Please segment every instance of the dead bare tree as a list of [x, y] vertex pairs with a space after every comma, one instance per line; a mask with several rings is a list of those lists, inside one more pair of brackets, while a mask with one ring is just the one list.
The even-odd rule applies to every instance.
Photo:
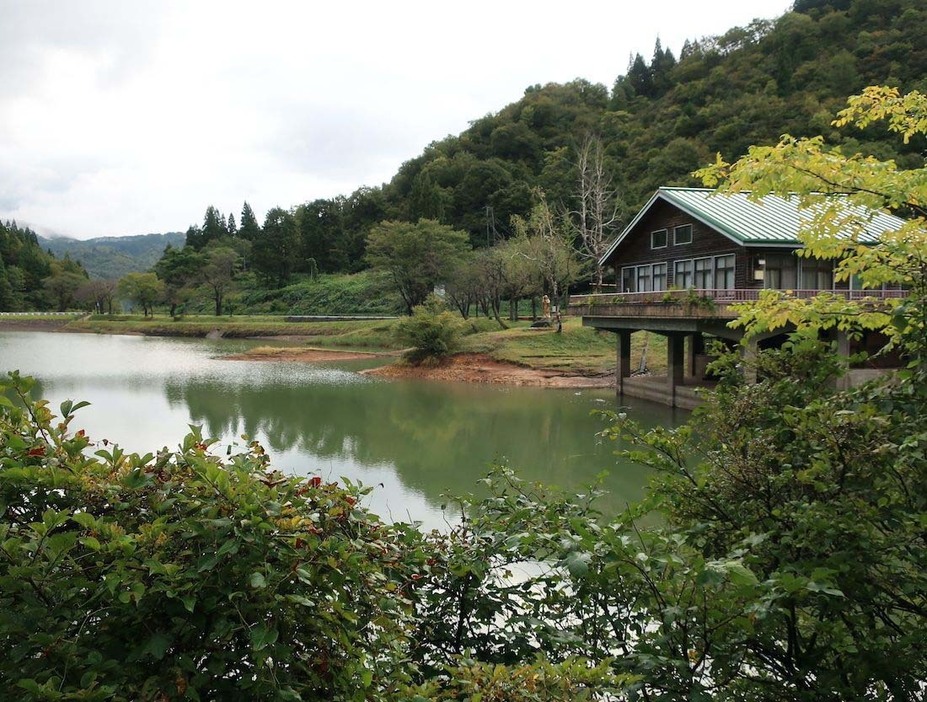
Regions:
[[516, 256], [530, 263], [533, 274], [540, 280], [539, 294], [549, 293], [553, 303], [559, 306], [565, 289], [579, 277], [580, 265], [574, 249], [566, 232], [569, 226], [564, 226], [562, 215], [558, 215], [548, 204], [542, 192], [538, 191], [536, 195], [537, 203], [532, 209], [527, 219], [517, 216], [513, 217], [512, 222], [516, 235], [512, 240]]
[[580, 255], [591, 263], [593, 270], [594, 285], [597, 292], [601, 289], [603, 282], [603, 268], [601, 261], [620, 221], [621, 209], [621, 200], [609, 174], [605, 171], [604, 148], [601, 138], [593, 134], [587, 134], [578, 152], [577, 170], [578, 174], [578, 190], [579, 210], [571, 213], [573, 222], [579, 236], [581, 246]]

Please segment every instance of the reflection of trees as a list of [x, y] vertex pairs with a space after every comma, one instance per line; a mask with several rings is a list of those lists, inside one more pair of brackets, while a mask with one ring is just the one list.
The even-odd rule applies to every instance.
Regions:
[[606, 468], [612, 472], [606, 486], [614, 495], [612, 507], [619, 510], [626, 498], [639, 498], [645, 473], [633, 466], [616, 466], [609, 446], [597, 446], [594, 435], [601, 425], [589, 412], [595, 405], [586, 396], [532, 389], [502, 390], [491, 388], [439, 384], [405, 383], [292, 384], [270, 382], [257, 386], [216, 384], [200, 380], [169, 384], [166, 390], [170, 398], [183, 397], [194, 422], [203, 423], [208, 434], [227, 437], [264, 434], [271, 452], [295, 449], [317, 457], [347, 459], [362, 465], [393, 464], [403, 482], [436, 500], [442, 492], [471, 492], [492, 461], [505, 459], [527, 479], [578, 488]]

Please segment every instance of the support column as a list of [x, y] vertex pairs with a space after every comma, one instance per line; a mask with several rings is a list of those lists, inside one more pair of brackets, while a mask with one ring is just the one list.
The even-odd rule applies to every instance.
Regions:
[[674, 333], [667, 335], [667, 390], [671, 406], [676, 406], [676, 388], [684, 383], [685, 367], [685, 334]]
[[696, 348], [696, 337], [700, 335], [694, 333], [686, 336], [686, 348], [685, 371], [685, 377], [694, 378], [696, 374], [696, 366], [695, 362]]
[[617, 331], [616, 336], [617, 340], [616, 344], [617, 348], [616, 389], [618, 395], [622, 395], [624, 387], [624, 379], [630, 377], [631, 335], [631, 331]]

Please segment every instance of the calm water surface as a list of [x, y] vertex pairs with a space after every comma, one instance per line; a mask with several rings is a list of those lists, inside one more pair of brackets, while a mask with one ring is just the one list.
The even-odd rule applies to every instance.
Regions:
[[[421, 520], [427, 527], [443, 525], [442, 495], [477, 491], [477, 482], [494, 462], [505, 461], [524, 477], [579, 490], [604, 470], [609, 497], [602, 507], [615, 512], [642, 495], [648, 473], [642, 467], [618, 463], [611, 443], [598, 440], [596, 434], [603, 426], [592, 410], [617, 407], [613, 391], [507, 388], [460, 384], [378, 380], [357, 373], [371, 362], [309, 364], [225, 360], [223, 356], [242, 351], [255, 343], [36, 332], [0, 332], [0, 372], [17, 369], [40, 380], [39, 391], [56, 408], [63, 399], [88, 400], [93, 404], [79, 412], [72, 428], [84, 428], [94, 441], [106, 438], [141, 453], [179, 444], [191, 424], [202, 426], [205, 435], [221, 439], [223, 447], [246, 436], [255, 438], [269, 450], [277, 469], [334, 480], [344, 477], [375, 487], [368, 506], [385, 518]], [[641, 401], [632, 401], [631, 414], [648, 425], [684, 421], [686, 414]]]

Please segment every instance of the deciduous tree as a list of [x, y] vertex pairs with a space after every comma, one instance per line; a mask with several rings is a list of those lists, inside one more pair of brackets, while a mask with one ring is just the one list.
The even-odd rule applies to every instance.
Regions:
[[432, 220], [419, 220], [418, 222], [384, 221], [372, 228], [368, 236], [366, 259], [373, 268], [387, 275], [400, 294], [410, 315], [414, 307], [421, 305], [438, 284], [444, 283], [469, 249], [467, 234]]
[[75, 300], [75, 294], [80, 286], [86, 281], [86, 275], [81, 275], [73, 271], [59, 270], [44, 280], [44, 287], [53, 300], [57, 310], [62, 312], [68, 309], [72, 305]]
[[212, 294], [216, 317], [222, 314], [223, 304], [226, 295], [234, 283], [235, 268], [239, 259], [238, 255], [233, 249], [225, 247], [211, 248], [206, 252], [204, 264], [200, 273], [201, 278]]
[[603, 144], [600, 138], [591, 133], [586, 135], [579, 150], [576, 167], [578, 176], [577, 188], [578, 210], [571, 213], [571, 218], [579, 238], [581, 254], [592, 268], [595, 289], [600, 290], [603, 282], [603, 267], [600, 262], [616, 232], [621, 212], [620, 197], [606, 169]]
[[559, 304], [560, 298], [568, 285], [576, 280], [579, 275], [580, 267], [577, 255], [567, 234], [568, 227], [548, 203], [542, 194], [538, 194], [538, 202], [532, 209], [529, 218], [513, 217], [513, 224], [516, 234], [522, 238], [521, 256], [532, 263], [537, 277], [543, 282], [543, 291], [548, 293], [555, 304]]
[[136, 304], [142, 307], [144, 316], [148, 316], [152, 313], [154, 305], [163, 298], [165, 289], [163, 284], [154, 273], [142, 273], [134, 272], [126, 275], [118, 282], [117, 289], [119, 294]]
[[86, 309], [97, 314], [113, 314], [113, 301], [118, 281], [110, 280], [91, 279], [83, 282], [75, 293], [75, 300], [84, 305]]
[[[814, 300], [798, 300], [786, 295], [767, 295], [744, 321], [748, 330], [760, 332], [789, 323], [799, 328], [830, 327], [879, 329], [920, 358], [927, 346], [927, 255], [927, 168], [902, 170], [893, 162], [882, 161], [873, 156], [846, 155], [838, 148], [828, 147], [822, 137], [798, 138], [786, 135], [774, 146], [753, 146], [745, 157], [730, 165], [719, 156], [715, 164], [698, 172], [707, 185], [718, 185], [721, 192], [747, 190], [757, 199], [768, 193], [799, 199], [809, 221], [800, 234], [803, 256], [835, 259], [835, 280], [845, 282], [854, 277], [863, 288], [904, 287], [910, 291], [907, 299], [882, 301], [882, 312], [867, 312], [838, 298], [822, 296]], [[927, 132], [927, 96], [917, 91], [903, 95], [895, 88], [871, 87], [851, 99], [835, 121], [835, 126], [866, 128], [882, 124], [906, 142]], [[883, 232], [877, 245], [862, 243], [857, 236], [866, 225], [867, 213], [880, 210], [906, 215], [906, 223], [894, 231]]]

